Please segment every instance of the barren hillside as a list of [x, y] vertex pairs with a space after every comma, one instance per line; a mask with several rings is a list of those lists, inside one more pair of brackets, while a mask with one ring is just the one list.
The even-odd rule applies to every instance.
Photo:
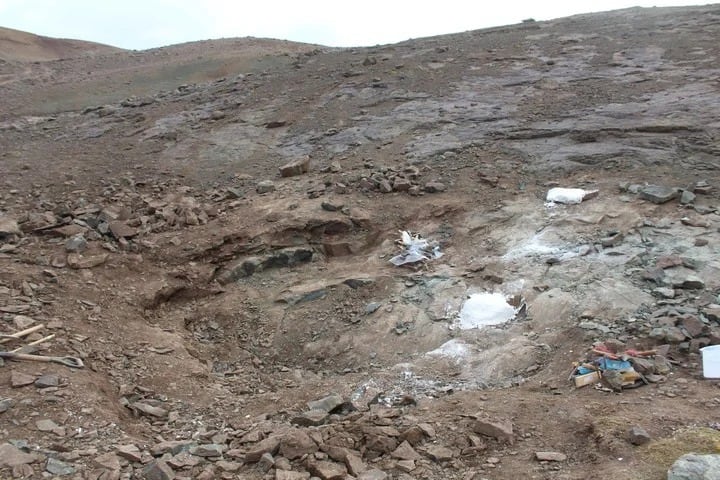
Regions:
[[[5, 358], [0, 367], [0, 477], [104, 479], [498, 479], [666, 479], [668, 469], [683, 453], [718, 453], [718, 381], [704, 378], [700, 348], [720, 343], [720, 157], [720, 6], [664, 9], [632, 9], [441, 36], [370, 48], [337, 49], [254, 38], [201, 42], [139, 52], [116, 51], [34, 63], [6, 62], [0, 85], [0, 333], [1, 351], [39, 355], [35, 358]], [[69, 355], [83, 366], [42, 361]], [[405, 256], [407, 247], [420, 248], [423, 258]]]

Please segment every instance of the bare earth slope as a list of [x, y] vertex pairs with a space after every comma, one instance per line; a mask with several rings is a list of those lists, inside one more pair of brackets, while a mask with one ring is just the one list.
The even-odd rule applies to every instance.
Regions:
[[63, 59], [120, 51], [118, 48], [106, 45], [78, 40], [64, 39], [59, 39], [37, 35], [12, 29], [0, 27], [0, 61], [33, 62]]
[[[29, 71], [9, 69], [0, 86], [0, 333], [5, 335], [43, 325], [21, 341], [2, 338], [0, 352], [41, 340], [30, 352], [81, 357], [86, 368], [6, 359], [0, 372], [0, 478], [62, 478], [395, 479], [665, 479], [668, 467], [683, 453], [718, 453], [718, 381], [703, 379], [700, 348], [720, 343], [720, 120], [720, 6], [670, 9], [633, 9], [435, 37], [370, 48], [334, 49], [269, 40], [243, 39], [201, 42], [141, 52], [117, 52], [28, 65]], [[632, 362], [646, 381], [621, 390], [611, 375], [580, 389], [568, 378], [575, 362], [589, 359], [592, 345], [654, 352]], [[499, 292], [522, 310], [508, 323], [463, 330], [460, 311], [469, 294]], [[444, 255], [408, 268], [391, 264], [402, 229], [437, 242]], [[544, 205], [546, 191], [556, 186], [599, 191], [577, 205]], [[632, 439], [631, 427], [648, 432]]]

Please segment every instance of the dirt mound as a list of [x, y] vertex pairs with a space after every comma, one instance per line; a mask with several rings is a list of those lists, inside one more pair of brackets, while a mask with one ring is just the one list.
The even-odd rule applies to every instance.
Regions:
[[[330, 49], [254, 39], [201, 42], [143, 52], [122, 52], [43, 63], [0, 84], [0, 159], [3, 173], [0, 206], [0, 381], [0, 477], [302, 479], [487, 479], [662, 478], [669, 465], [684, 452], [715, 453], [719, 439], [717, 381], [703, 378], [701, 348], [720, 344], [720, 142], [717, 57], [720, 9], [710, 6], [684, 9], [635, 9], [423, 39], [364, 49]], [[580, 194], [546, 200], [554, 187], [581, 189]], [[412, 248], [420, 261], [398, 266]]]

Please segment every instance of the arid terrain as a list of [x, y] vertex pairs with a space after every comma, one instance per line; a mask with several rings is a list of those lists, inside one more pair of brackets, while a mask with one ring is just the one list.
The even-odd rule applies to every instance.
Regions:
[[[207, 41], [139, 51], [0, 30], [0, 352], [81, 359], [82, 368], [30, 358], [0, 358], [0, 478], [135, 479], [295, 479], [664, 480], [671, 465], [684, 453], [713, 454], [720, 452], [720, 381], [704, 378], [701, 348], [720, 342], [720, 5], [702, 7], [631, 9], [447, 35], [369, 48], [341, 49], [256, 38]], [[402, 252], [401, 231], [410, 231], [438, 248], [423, 261], [397, 266], [389, 260]], [[483, 326], [473, 323], [483, 312], [496, 319], [490, 306], [468, 307], [485, 292], [499, 294], [512, 319]], [[578, 388], [573, 377], [575, 363], [596, 365], [606, 365], [597, 380]], [[553, 187], [584, 189], [582, 203], [546, 203]], [[607, 359], [631, 362], [631, 370], [609, 368]]]

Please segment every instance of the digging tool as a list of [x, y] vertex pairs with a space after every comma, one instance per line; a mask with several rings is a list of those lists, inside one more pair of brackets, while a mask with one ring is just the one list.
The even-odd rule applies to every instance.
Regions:
[[4, 334], [0, 334], [0, 343], [4, 343], [21, 338], [37, 331], [44, 328], [44, 324], [39, 324], [34, 326], [13, 334], [8, 335]]
[[12, 353], [31, 353], [37, 349], [31, 348], [55, 338], [55, 334], [52, 334], [32, 342], [31, 342], [24, 346], [15, 349], [10, 351]]
[[11, 360], [22, 360], [44, 362], [49, 362], [61, 364], [73, 368], [84, 368], [84, 363], [79, 357], [66, 356], [62, 357], [26, 354], [22, 353], [8, 352], [0, 352], [0, 358], [5, 358]]

